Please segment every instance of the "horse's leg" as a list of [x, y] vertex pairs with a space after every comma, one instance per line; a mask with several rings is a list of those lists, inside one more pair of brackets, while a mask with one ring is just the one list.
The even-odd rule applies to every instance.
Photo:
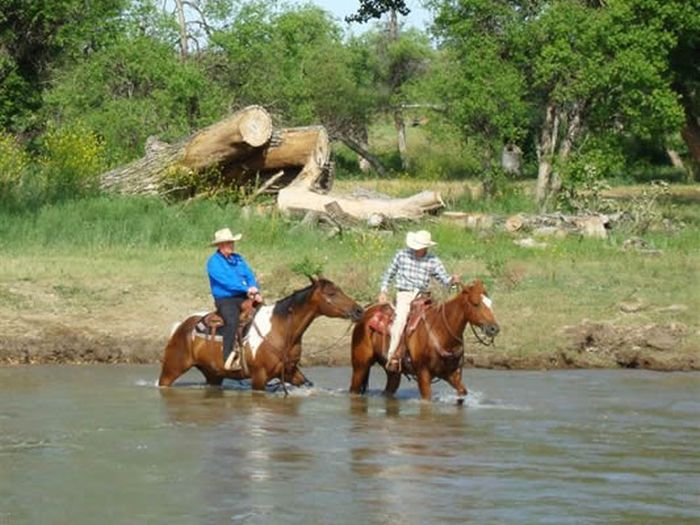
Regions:
[[210, 370], [198, 367], [200, 371], [204, 376], [207, 384], [210, 386], [221, 386], [223, 382], [224, 378], [221, 374]]
[[[173, 382], [188, 371], [192, 366], [192, 362], [190, 356], [190, 349], [188, 344], [178, 341], [171, 340], [166, 347], [162, 364], [158, 385], [162, 387], [166, 387], [171, 386]], [[185, 348], [180, 348], [185, 345]]]
[[387, 377], [387, 381], [384, 393], [389, 396], [393, 396], [398, 389], [400, 385], [401, 379], [401, 374], [398, 372], [393, 372], [386, 370]]
[[268, 378], [267, 373], [264, 367], [257, 367], [251, 370], [251, 386], [253, 390], [261, 391], [265, 389], [267, 384]]
[[302, 386], [304, 385], [313, 386], [313, 383], [307, 379], [296, 365], [289, 380], [292, 385], [296, 387]]
[[369, 379], [370, 370], [373, 363], [373, 350], [372, 338], [363, 322], [359, 322], [355, 327], [353, 331], [352, 339], [351, 358], [353, 370], [351, 380], [350, 393], [358, 394], [362, 394], [366, 392]]
[[431, 400], [431, 382], [432, 378], [430, 372], [426, 366], [416, 371], [417, 375], [418, 385], [421, 397], [424, 400]]
[[350, 393], [359, 394], [363, 394], [366, 392], [370, 370], [370, 367], [365, 365], [358, 365], [356, 366], [353, 362], [353, 369], [350, 388]]
[[448, 383], [454, 387], [457, 391], [458, 395], [463, 397], [467, 395], [467, 390], [462, 381], [462, 368], [460, 365], [453, 373], [449, 375], [447, 379]]

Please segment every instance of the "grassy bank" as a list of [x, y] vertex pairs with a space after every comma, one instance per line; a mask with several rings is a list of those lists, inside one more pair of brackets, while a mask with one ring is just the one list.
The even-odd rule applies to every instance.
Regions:
[[[451, 272], [462, 274], [464, 281], [479, 277], [487, 283], [502, 330], [495, 351], [468, 344], [469, 361], [480, 366], [540, 367], [545, 366], [648, 366], [652, 368], [674, 368], [665, 361], [679, 359], [677, 368], [700, 367], [699, 287], [698, 282], [700, 230], [692, 204], [674, 206], [686, 223], [674, 230], [646, 233], [645, 241], [660, 251], [656, 255], [621, 249], [626, 236], [621, 231], [604, 240], [578, 238], [546, 239], [547, 247], [535, 250], [517, 247], [509, 234], [472, 232], [430, 217], [420, 224], [405, 225], [393, 233], [360, 231], [329, 239], [324, 231], [309, 228], [275, 214], [245, 218], [238, 207], [203, 202], [169, 206], [157, 200], [97, 198], [45, 207], [33, 213], [15, 214], [0, 213], [0, 334], [0, 360], [7, 362], [62, 360], [59, 349], [77, 346], [84, 349], [67, 360], [157, 360], [171, 324], [193, 311], [211, 307], [204, 264], [212, 249], [207, 244], [214, 230], [226, 225], [245, 234], [238, 248], [256, 270], [268, 299], [275, 299], [307, 284], [299, 270], [319, 268], [361, 303], [368, 304], [376, 295], [380, 276], [395, 250], [402, 247], [406, 228], [428, 227], [440, 245], [435, 249]], [[349, 355], [345, 321], [320, 321], [307, 340], [308, 355], [330, 346], [317, 362], [346, 363]], [[621, 331], [608, 333], [609, 323]], [[634, 330], [647, 335], [635, 339]]]

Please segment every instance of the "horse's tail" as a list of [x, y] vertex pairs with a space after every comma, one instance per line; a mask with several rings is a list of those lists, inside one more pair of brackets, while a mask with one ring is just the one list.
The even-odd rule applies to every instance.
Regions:
[[165, 347], [162, 362], [161, 374], [158, 382], [159, 386], [169, 386], [176, 379], [192, 366], [193, 360], [191, 353], [191, 342], [192, 332], [197, 322], [201, 319], [201, 315], [194, 315], [189, 317], [175, 327]]

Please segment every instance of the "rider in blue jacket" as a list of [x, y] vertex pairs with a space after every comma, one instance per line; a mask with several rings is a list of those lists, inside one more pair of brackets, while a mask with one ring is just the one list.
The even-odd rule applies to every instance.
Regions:
[[255, 275], [243, 257], [235, 251], [235, 242], [241, 239], [241, 234], [233, 234], [228, 227], [215, 232], [214, 241], [210, 244], [217, 247], [217, 251], [208, 258], [207, 269], [212, 293], [218, 313], [224, 319], [223, 336], [223, 347], [225, 368], [230, 369], [237, 356], [233, 351], [234, 339], [238, 328], [241, 305], [246, 298], [253, 298], [255, 302], [262, 302]]

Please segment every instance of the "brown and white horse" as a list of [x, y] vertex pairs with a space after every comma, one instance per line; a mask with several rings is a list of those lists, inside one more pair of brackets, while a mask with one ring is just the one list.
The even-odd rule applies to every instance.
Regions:
[[242, 358], [246, 360], [241, 370], [225, 370], [223, 360], [222, 343], [213, 339], [207, 339], [195, 336], [194, 327], [202, 319], [200, 315], [190, 316], [177, 327], [166, 345], [158, 386], [169, 386], [192, 367], [199, 368], [209, 385], [220, 385], [225, 378], [238, 379], [251, 379], [253, 390], [263, 390], [269, 381], [276, 378], [298, 386], [305, 382], [305, 378], [298, 368], [302, 350], [301, 343], [303, 334], [317, 316], [323, 316], [359, 320], [364, 310], [331, 281], [322, 277], [316, 278], [311, 277], [310, 285], [273, 304], [261, 307], [256, 313], [243, 348]]
[[[480, 328], [487, 337], [493, 339], [499, 331], [484, 284], [479, 279], [468, 285], [462, 284], [459, 293], [444, 303], [431, 306], [415, 329], [405, 340], [406, 348], [411, 360], [411, 374], [416, 376], [421, 397], [426, 400], [431, 399], [431, 383], [433, 378], [443, 379], [455, 388], [460, 396], [466, 396], [467, 390], [462, 383], [463, 347], [462, 335], [467, 323]], [[367, 309], [361, 321], [356, 324], [353, 331], [351, 356], [353, 369], [350, 389], [351, 393], [365, 393], [371, 368], [376, 362], [386, 367], [386, 351], [388, 344], [388, 336], [371, 329], [369, 321], [378, 309], [390, 309], [389, 305], [377, 305]], [[387, 379], [385, 394], [393, 395], [400, 385], [401, 372], [386, 369]]]

